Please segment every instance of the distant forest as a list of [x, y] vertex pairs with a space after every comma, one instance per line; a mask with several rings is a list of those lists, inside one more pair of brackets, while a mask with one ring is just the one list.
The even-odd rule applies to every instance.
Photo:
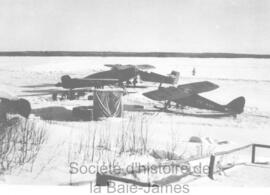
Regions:
[[229, 53], [193, 53], [171, 52], [123, 52], [101, 51], [2, 51], [4, 52], [0, 52], [0, 56], [27, 57], [27, 56], [34, 57], [69, 57], [67, 56], [74, 57], [176, 57], [199, 58], [257, 58], [266, 59], [270, 58], [270, 54], [251, 54]]

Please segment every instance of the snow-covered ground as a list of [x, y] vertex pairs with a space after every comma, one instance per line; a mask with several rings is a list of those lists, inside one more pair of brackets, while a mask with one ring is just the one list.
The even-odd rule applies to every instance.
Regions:
[[[238, 96], [244, 96], [246, 100], [245, 112], [236, 118], [222, 118], [218, 119], [190, 117], [163, 113], [142, 113], [126, 112], [123, 119], [109, 119], [98, 122], [80, 122], [71, 120], [71, 111], [74, 106], [89, 105], [89, 100], [62, 101], [52, 102], [49, 96], [25, 97], [32, 103], [33, 111], [30, 120], [37, 123], [45, 128], [49, 138], [39, 153], [34, 165], [32, 172], [20, 171], [5, 175], [3, 180], [8, 183], [39, 184], [52, 184], [57, 185], [87, 181], [94, 181], [95, 175], [84, 174], [74, 175], [69, 174], [70, 162], [74, 161], [80, 164], [90, 163], [89, 158], [97, 164], [103, 162], [111, 163], [112, 161], [120, 163], [123, 168], [132, 162], [149, 163], [154, 164], [159, 162], [150, 155], [151, 151], [168, 151], [177, 154], [183, 158], [188, 158], [200, 155], [225, 150], [252, 143], [269, 144], [270, 140], [270, 106], [269, 102], [270, 94], [270, 60], [260, 59], [200, 59], [178, 58], [97, 58], [81, 57], [76, 58], [60, 57], [49, 57], [45, 58], [35, 57], [1, 57], [0, 62], [0, 89], [19, 95], [25, 94], [20, 86], [47, 83], [57, 83], [62, 75], [67, 74], [73, 77], [85, 76], [94, 72], [109, 69], [103, 64], [150, 64], [156, 66], [155, 72], [168, 74], [173, 70], [179, 71], [181, 76], [178, 84], [208, 80], [219, 85], [218, 89], [201, 95], [222, 104], [226, 104]], [[234, 168], [227, 172], [229, 176], [221, 177], [215, 182], [205, 179], [199, 179], [192, 183], [196, 185], [213, 185], [217, 183], [221, 185], [242, 186], [251, 178], [257, 177], [257, 183], [262, 183], [266, 186], [270, 186], [269, 177], [269, 164], [261, 167], [242, 165]], [[142, 91], [152, 90], [152, 87], [147, 89], [138, 89], [136, 93], [125, 96], [124, 103], [131, 104], [139, 104], [149, 107], [153, 107], [153, 102], [141, 95]], [[127, 143], [126, 149], [136, 149], [147, 137], [147, 152], [140, 156], [135, 152], [129, 152], [119, 155], [114, 151], [119, 151], [119, 143], [122, 144], [121, 136], [125, 136]], [[188, 143], [190, 136], [201, 137], [204, 141], [202, 145]], [[258, 152], [258, 156], [270, 159], [270, 150], [265, 149]], [[129, 132], [133, 129], [143, 129], [143, 134], [139, 132]], [[95, 153], [92, 157], [92, 144], [94, 139]], [[222, 145], [218, 145], [217, 141], [226, 141], [229, 143]], [[156, 180], [162, 177], [153, 175], [150, 180]], [[249, 156], [251, 151], [245, 151], [242, 156]], [[192, 76], [192, 68], [196, 68], [196, 76]], [[136, 143], [132, 145], [134, 135], [141, 138], [135, 139]], [[102, 150], [95, 150], [101, 144]], [[140, 176], [145, 181], [145, 175]], [[105, 145], [110, 149], [104, 150]], [[245, 177], [240, 176], [245, 173]]]

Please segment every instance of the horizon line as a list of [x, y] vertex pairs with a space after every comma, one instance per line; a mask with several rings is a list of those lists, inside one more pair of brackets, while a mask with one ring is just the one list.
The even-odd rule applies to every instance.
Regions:
[[255, 58], [268, 59], [270, 58], [270, 54], [261, 54], [239, 53], [216, 52], [132, 52], [110, 51], [0, 51], [0, 57], [159, 57], [157, 58], [166, 57], [175, 57], [180, 58], [178, 57], [197, 58]]

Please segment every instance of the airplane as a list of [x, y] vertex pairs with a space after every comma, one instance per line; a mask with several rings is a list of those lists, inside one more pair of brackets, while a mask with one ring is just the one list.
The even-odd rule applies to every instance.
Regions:
[[96, 88], [103, 88], [104, 86], [113, 85], [119, 82], [118, 81], [117, 79], [91, 79], [84, 77], [86, 78], [72, 78], [68, 75], [65, 75], [61, 77], [61, 82], [59, 82], [55, 84], [51, 84], [31, 85], [23, 86], [21, 87], [32, 88], [54, 87], [60, 87], [64, 88], [64, 90], [54, 89], [49, 89], [29, 90], [25, 90], [22, 92], [33, 93], [35, 94], [25, 95], [26, 96], [36, 96], [52, 94], [52, 99], [55, 100], [57, 99], [57, 95], [61, 93], [61, 99], [66, 99], [73, 100], [81, 96], [84, 96], [86, 92], [91, 92], [93, 87]]
[[[62, 90], [51, 89], [39, 90], [26, 90], [23, 92], [34, 93], [33, 95], [41, 95], [52, 94], [53, 100], [57, 99], [57, 94], [62, 94], [62, 99], [76, 99], [77, 97], [85, 95], [85, 92], [92, 90], [89, 88], [103, 88], [104, 86], [113, 85], [113, 86], [117, 85], [122, 88], [129, 87], [131, 83], [129, 79], [133, 79], [133, 86], [135, 89], [137, 82], [137, 76], [140, 75], [142, 80], [146, 81], [162, 83], [174, 84], [178, 82], [179, 77], [179, 73], [175, 71], [172, 71], [171, 75], [166, 76], [151, 72], [152, 73], [145, 72], [140, 69], [149, 69], [154, 67], [150, 65], [120, 65], [104, 65], [109, 66], [112, 70], [104, 71], [100, 72], [89, 75], [83, 78], [72, 78], [68, 75], [61, 76], [61, 82], [54, 84], [48, 84], [34, 85], [22, 86], [24, 87], [31, 88], [54, 87], [61, 87], [70, 91]], [[126, 81], [126, 85], [122, 84]]]
[[[158, 108], [164, 111], [174, 112], [167, 109], [171, 107], [171, 102], [175, 102], [175, 108], [179, 108], [180, 105], [182, 109], [186, 107], [191, 107], [199, 109], [209, 110], [214, 111], [225, 114], [219, 116], [230, 116], [228, 115], [236, 116], [237, 114], [241, 114], [244, 110], [245, 98], [241, 96], [233, 100], [229, 103], [225, 105], [222, 105], [215, 102], [199, 95], [198, 94], [205, 92], [211, 91], [217, 89], [219, 86], [215, 84], [208, 81], [201, 82], [197, 82], [186, 84], [180, 85], [176, 87], [171, 86], [166, 88], [160, 87], [156, 90], [144, 93], [142, 94], [146, 97], [156, 101], [165, 101], [164, 108]], [[215, 116], [215, 114], [204, 115], [207, 116]], [[188, 114], [183, 114], [186, 115]]]
[[[158, 83], [175, 84], [178, 82], [179, 76], [179, 72], [175, 71], [172, 71], [171, 74], [167, 75], [167, 76], [151, 72], [149, 73], [142, 70], [146, 70], [150, 69], [155, 68], [154, 66], [145, 64], [143, 65], [130, 65], [110, 64], [106, 64], [104, 65], [111, 68], [111, 70], [105, 71], [100, 72], [92, 74], [86, 77], [88, 79], [118, 79], [119, 81], [119, 85], [121, 86], [130, 87], [131, 83], [130, 80], [133, 79], [132, 84], [133, 82], [133, 87], [136, 87], [137, 81], [137, 77], [139, 76], [142, 81], [154, 82]], [[126, 81], [126, 85], [122, 84]]]

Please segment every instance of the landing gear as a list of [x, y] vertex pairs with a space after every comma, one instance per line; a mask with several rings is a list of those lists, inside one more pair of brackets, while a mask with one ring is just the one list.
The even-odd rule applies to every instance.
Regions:
[[75, 91], [74, 93], [71, 89], [70, 91], [64, 92], [61, 94], [61, 96], [60, 100], [65, 100], [66, 99], [71, 100], [75, 100], [76, 98]]
[[52, 95], [52, 99], [53, 101], [57, 101], [58, 99], [61, 100], [71, 100], [80, 99], [78, 98], [85, 95], [85, 92], [77, 92], [77, 93], [71, 90], [69, 91], [61, 92], [60, 94], [60, 98], [58, 98], [59, 93], [58, 95], [58, 93], [53, 93]]
[[124, 86], [123, 82], [120, 82], [118, 83], [119, 87], [124, 88]]
[[136, 87], [137, 82], [138, 84], [137, 78], [134, 78], [132, 84], [133, 82], [133, 86]]
[[158, 89], [161, 89], [162, 87], [162, 83], [160, 83]]
[[67, 99], [71, 100], [75, 100], [76, 98], [75, 92], [74, 92], [70, 90], [68, 94]]
[[126, 82], [126, 86], [130, 86], [131, 84], [131, 83], [128, 79]]
[[57, 93], [53, 93], [52, 95], [52, 99], [53, 101], [57, 101]]
[[81, 91], [82, 92], [77, 92], [77, 98], [82, 97], [80, 96], [85, 96], [87, 94], [85, 92]]
[[165, 111], [169, 109], [168, 108], [172, 107], [171, 106], [171, 101], [165, 101], [164, 108]]

